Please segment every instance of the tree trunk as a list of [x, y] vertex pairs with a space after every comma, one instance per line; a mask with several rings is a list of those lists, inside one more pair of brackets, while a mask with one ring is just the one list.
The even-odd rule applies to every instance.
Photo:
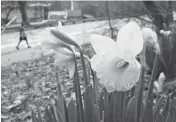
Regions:
[[26, 1], [18, 1], [19, 5], [19, 7], [21, 14], [22, 21], [25, 25], [29, 25], [29, 23], [26, 9], [27, 4]]
[[159, 9], [154, 1], [143, 1], [144, 4], [147, 9], [150, 13], [153, 19], [153, 23], [156, 27], [156, 32], [158, 32], [163, 29], [164, 29], [163, 25], [164, 21], [164, 18], [161, 13]]
[[49, 10], [47, 6], [45, 7], [43, 7], [44, 13], [44, 19], [47, 20], [48, 18], [48, 14]]

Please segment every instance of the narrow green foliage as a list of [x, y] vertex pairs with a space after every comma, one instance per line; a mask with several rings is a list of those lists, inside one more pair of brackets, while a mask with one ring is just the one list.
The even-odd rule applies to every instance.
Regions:
[[[93, 78], [93, 82], [95, 95], [95, 104], [98, 104], [99, 98], [98, 84], [98, 79], [95, 72], [91, 69], [91, 73]], [[91, 67], [90, 63], [89, 66]]]
[[127, 105], [129, 102], [131, 98], [129, 95], [128, 95], [125, 100], [125, 107], [127, 107]]
[[39, 122], [42, 122], [42, 118], [40, 113], [39, 106], [37, 108], [38, 112], [38, 116]]
[[154, 118], [155, 120], [158, 114], [159, 114], [162, 107], [162, 105], [164, 101], [163, 97], [161, 97], [157, 102], [155, 106], [153, 111], [154, 113]]
[[162, 114], [158, 114], [158, 116], [156, 118], [155, 122], [164, 122], [164, 118]]
[[[83, 72], [85, 84], [85, 88], [88, 84], [89, 85], [87, 73], [86, 68], [84, 57], [83, 52], [81, 49], [80, 52], [81, 61]], [[75, 62], [76, 62], [76, 61], [75, 60]]]
[[171, 122], [170, 113], [169, 111], [166, 117], [165, 122]]
[[168, 97], [163, 107], [162, 112], [162, 113], [165, 118], [169, 110], [169, 100], [170, 102], [169, 98], [170, 97]]
[[73, 100], [71, 100], [68, 105], [68, 114], [69, 122], [77, 122], [77, 113], [76, 102]]
[[152, 103], [151, 102], [147, 102], [146, 104], [146, 108], [144, 112], [143, 121], [144, 122], [154, 122], [153, 116], [153, 112]]
[[134, 95], [129, 101], [126, 107], [125, 112], [125, 118], [124, 122], [135, 122], [135, 112], [134, 114], [136, 101], [135, 99], [136, 99]]
[[175, 104], [176, 107], [176, 99], [173, 99], [171, 102], [171, 106], [172, 108]]
[[[63, 121], [62, 116], [59, 114], [59, 112], [58, 112], [59, 110], [58, 111], [55, 105], [53, 105], [53, 109], [54, 109], [54, 116], [55, 116], [56, 121]], [[62, 120], [59, 120], [59, 119], [62, 119]], [[60, 115], [60, 116], [59, 116]]]
[[148, 92], [147, 97], [147, 101], [146, 102], [152, 101], [152, 93], [154, 85], [154, 79], [156, 74], [155, 74], [157, 69], [159, 57], [158, 53], [155, 58], [154, 66], [152, 71], [152, 75], [150, 80]]
[[76, 99], [77, 113], [77, 121], [80, 122], [84, 122], [84, 117], [83, 106], [81, 94], [80, 85], [78, 71], [76, 57], [75, 58], [75, 68], [74, 79], [74, 83], [75, 93]]
[[142, 64], [141, 69], [141, 73], [140, 77], [139, 88], [137, 100], [137, 122], [138, 122], [142, 121], [143, 107], [143, 97], [144, 83], [144, 78], [145, 68]]
[[174, 107], [170, 108], [169, 112], [170, 110], [170, 114], [171, 122], [175, 122], [176, 120], [176, 106], [175, 105]]
[[95, 103], [94, 107], [94, 111], [93, 116], [94, 114], [93, 122], [100, 122], [101, 120], [100, 116], [100, 112], [99, 108]]
[[34, 112], [33, 110], [32, 113], [32, 122], [39, 122], [37, 118], [35, 113]]
[[[113, 117], [117, 117], [113, 115], [114, 112], [113, 112], [113, 108], [115, 107], [113, 106], [113, 99], [112, 99], [112, 96], [113, 94], [112, 93], [110, 95], [111, 98], [110, 98], [110, 104], [108, 104], [108, 113], [107, 113], [107, 117], [105, 117], [105, 122], [113, 122]], [[118, 115], [118, 112], [116, 111], [116, 113]], [[117, 111], [118, 109], [116, 109]], [[113, 96], [114, 97], [114, 96]]]
[[54, 122], [54, 118], [52, 114], [52, 113], [49, 108], [44, 109], [46, 110], [46, 115], [49, 121], [50, 120], [52, 122]]
[[94, 114], [93, 116], [94, 112], [94, 99], [93, 90], [91, 85], [87, 86], [87, 87], [84, 94], [84, 102], [85, 106], [84, 110], [85, 116], [85, 122], [89, 122], [89, 121], [93, 122], [94, 116], [93, 118]]
[[[57, 111], [59, 111], [61, 115], [59, 116], [62, 116], [62, 121], [65, 122], [66, 122], [65, 117], [65, 112], [64, 103], [64, 99], [60, 85], [58, 83], [57, 87], [56, 92], [57, 90], [57, 96], [55, 100], [56, 107]], [[56, 72], [56, 80], [58, 80], [58, 75]]]

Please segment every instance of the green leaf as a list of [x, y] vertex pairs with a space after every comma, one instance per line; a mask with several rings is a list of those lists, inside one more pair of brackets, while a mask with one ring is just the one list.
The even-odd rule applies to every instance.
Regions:
[[101, 121], [100, 116], [100, 111], [98, 106], [96, 105], [94, 105], [94, 112], [93, 116], [94, 114], [94, 118], [93, 122], [100, 122]]
[[69, 122], [77, 122], [77, 111], [76, 104], [75, 100], [71, 100], [68, 105], [68, 114]]
[[125, 100], [125, 107], [127, 107], [127, 105], [131, 98], [130, 96], [127, 96]]
[[[104, 115], [104, 117], [107, 118], [108, 113], [107, 115], [108, 111], [107, 109], [108, 109], [106, 104], [105, 103], [105, 99], [102, 93], [102, 91], [100, 95], [99, 106], [100, 113], [101, 119]], [[102, 116], [102, 112], [105, 114], [103, 115]]]
[[34, 112], [33, 110], [32, 113], [32, 122], [39, 122], [37, 118], [35, 113]]
[[46, 107], [45, 111], [46, 109], [46, 114], [48, 119], [50, 122], [54, 122], [53, 119], [51, 112], [52, 111], [48, 111], [50, 110]]
[[[109, 116], [105, 117], [105, 122], [113, 122], [114, 119], [113, 113], [115, 113], [113, 110], [115, 110], [115, 109], [113, 109], [115, 107], [113, 106], [113, 97], [114, 97], [112, 93], [110, 95], [112, 97], [110, 98], [110, 104], [108, 105], [108, 113], [107, 114]], [[116, 113], [118, 115], [118, 109], [116, 109], [117, 110]], [[115, 98], [114, 98], [115, 99]]]
[[169, 108], [169, 102], [170, 104], [169, 100], [170, 102], [169, 98], [170, 97], [168, 97], [164, 105], [162, 112], [163, 116], [166, 117], [167, 112], [168, 114]]
[[[53, 109], [54, 109], [54, 116], [55, 116], [56, 121], [61, 121], [61, 120], [59, 120], [59, 117], [58, 117], [59, 116], [57, 112], [57, 109], [55, 105], [53, 105]], [[60, 119], [61, 119], [61, 118]]]
[[156, 118], [155, 122], [164, 122], [164, 118], [162, 114], [158, 114], [158, 116]]
[[79, 78], [77, 65], [76, 56], [75, 58], [75, 67], [74, 82], [74, 86], [76, 99], [77, 113], [77, 121], [80, 122], [84, 122], [84, 114], [82, 100], [80, 87], [80, 83]]
[[52, 121], [55, 122], [57, 121], [56, 118], [53, 106], [51, 106], [50, 105], [49, 110], [52, 116]]
[[142, 64], [141, 69], [141, 71], [140, 80], [138, 93], [137, 102], [137, 122], [138, 122], [142, 121], [143, 109], [143, 97], [144, 83], [144, 78], [145, 68]]
[[170, 106], [171, 105], [172, 108], [175, 104], [176, 107], [176, 99], [173, 99], [171, 102]]
[[124, 122], [135, 122], [135, 114], [134, 110], [135, 112], [136, 99], [134, 95], [129, 101], [126, 107], [125, 114], [125, 118]]
[[64, 99], [60, 85], [58, 83], [57, 87], [58, 86], [56, 90], [57, 92], [57, 96], [55, 100], [55, 102], [57, 110], [59, 110], [61, 113], [63, 117], [63, 122], [66, 122], [65, 117], [65, 112], [64, 103]]
[[65, 114], [65, 118], [66, 122], [68, 122], [68, 110], [65, 99], [64, 100], [64, 104]]
[[154, 110], [154, 119], [155, 121], [156, 117], [160, 112], [162, 105], [164, 101], [163, 97], [161, 97], [157, 102], [155, 106], [153, 112]]
[[93, 122], [94, 116], [93, 118], [94, 114], [93, 116], [94, 112], [94, 97], [93, 90], [90, 84], [86, 89], [84, 95], [84, 101], [85, 109], [84, 107], [85, 111], [85, 122]]
[[[125, 108], [125, 95], [126, 97], [125, 92], [120, 92], [120, 96], [119, 109], [119, 120], [120, 122], [124, 122], [124, 118]], [[115, 100], [114, 102], [116, 102]], [[114, 114], [115, 116], [115, 113]]]
[[145, 102], [147, 102], [151, 101], [152, 103], [152, 93], [154, 85], [154, 80], [156, 75], [156, 71], [158, 66], [159, 60], [159, 54], [156, 54], [154, 65], [152, 72], [152, 73], [150, 81], [149, 86], [147, 97], [147, 101]]
[[146, 107], [144, 112], [143, 121], [144, 122], [154, 122], [153, 117], [153, 110], [151, 102], [147, 102]]
[[40, 113], [39, 106], [37, 107], [38, 113], [38, 118], [39, 122], [42, 122], [42, 118]]
[[172, 122], [169, 120], [171, 120], [170, 116], [170, 112], [167, 113], [169, 114], [167, 114], [165, 122]]
[[170, 114], [171, 122], [175, 122], [176, 120], [176, 106], [175, 106], [171, 108], [170, 109]]

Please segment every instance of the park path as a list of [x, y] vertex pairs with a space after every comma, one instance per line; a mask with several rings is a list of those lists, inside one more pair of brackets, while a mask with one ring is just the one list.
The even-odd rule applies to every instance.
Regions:
[[[27, 60], [34, 59], [41, 56], [42, 51], [40, 45], [42, 40], [48, 38], [47, 36], [47, 32], [45, 28], [42, 28], [38, 29], [27, 31], [26, 32], [29, 42], [29, 44], [33, 47], [29, 49], [28, 49], [25, 42], [22, 42], [20, 45], [20, 50], [16, 50], [16, 46], [18, 42], [19, 34], [19, 32], [11, 33], [6, 33], [1, 36], [1, 66], [6, 66], [12, 64], [13, 62], [17, 62]], [[86, 43], [87, 42], [90, 35], [90, 34], [94, 33], [98, 33], [103, 30], [108, 28], [108, 21], [95, 21], [97, 22], [80, 23], [82, 24], [69, 25], [63, 26], [63, 30], [74, 37], [78, 42], [80, 44]], [[124, 20], [114, 20], [113, 22], [115, 27], [120, 27], [124, 24]]]

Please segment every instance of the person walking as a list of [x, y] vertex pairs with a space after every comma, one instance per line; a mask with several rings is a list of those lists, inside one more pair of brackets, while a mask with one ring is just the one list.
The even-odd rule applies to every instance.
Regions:
[[20, 34], [19, 41], [16, 47], [17, 50], [19, 50], [19, 46], [23, 39], [24, 41], [25, 39], [27, 46], [28, 44], [28, 48], [31, 48], [29, 45], [25, 32], [24, 25], [25, 24], [21, 23]]

